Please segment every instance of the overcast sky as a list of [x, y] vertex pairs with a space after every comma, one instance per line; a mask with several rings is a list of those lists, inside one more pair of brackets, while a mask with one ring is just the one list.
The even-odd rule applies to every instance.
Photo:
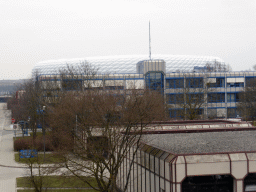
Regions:
[[233, 71], [245, 70], [251, 68], [256, 62], [256, 0], [140, 0], [0, 0], [0, 79], [7, 79], [28, 78], [35, 63], [45, 60], [72, 58], [81, 58], [95, 56], [126, 55], [148, 55], [148, 24], [150, 19], [151, 30], [152, 54], [198, 55], [219, 57], [232, 66]]

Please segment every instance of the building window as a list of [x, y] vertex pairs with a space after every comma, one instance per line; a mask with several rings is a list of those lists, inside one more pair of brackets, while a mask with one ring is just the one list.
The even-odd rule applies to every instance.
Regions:
[[191, 94], [190, 93], [186, 94], [186, 103], [190, 104], [188, 103], [192, 103], [195, 104], [193, 103], [197, 104], [201, 103], [205, 100], [203, 100], [204, 95], [201, 93], [191, 93]]
[[184, 78], [178, 78], [176, 79], [167, 79], [166, 82], [166, 88], [175, 88], [173, 89], [178, 88], [184, 88]]
[[186, 177], [186, 178], [182, 183], [182, 192], [223, 192], [230, 192], [234, 191], [233, 188], [234, 184], [233, 181], [233, 177], [230, 175], [212, 175], [208, 176], [192, 176]]
[[244, 83], [242, 82], [238, 83], [227, 83], [227, 87], [244, 87]]
[[150, 169], [150, 163], [149, 154], [147, 153], [145, 153], [145, 165], [144, 166], [148, 169]]
[[105, 89], [108, 90], [120, 90], [124, 89], [124, 81], [122, 80], [105, 80]]
[[207, 99], [208, 99], [208, 103], [214, 103], [225, 102], [225, 93], [209, 93]]
[[207, 115], [209, 119], [213, 119], [217, 117], [217, 108], [208, 108], [207, 111]]
[[170, 109], [169, 112], [171, 118], [183, 118], [184, 116], [184, 110], [182, 109]]
[[149, 89], [158, 90], [162, 92], [164, 87], [164, 75], [160, 72], [149, 72], [151, 73], [147, 73], [145, 77], [146, 83], [146, 87]]
[[235, 118], [240, 117], [240, 112], [236, 109], [238, 108], [227, 108], [227, 117], [230, 118]]
[[209, 79], [214, 79], [215, 82], [215, 79], [216, 79], [216, 82], [214, 83], [210, 83], [209, 82], [208, 87], [225, 87], [225, 78], [215, 78], [211, 78]]
[[169, 104], [173, 104], [184, 103], [184, 94], [168, 94], [166, 95], [167, 97], [167, 103]]
[[120, 90], [124, 89], [124, 86], [105, 86], [105, 89], [108, 90]]
[[186, 78], [186, 88], [203, 88], [203, 78], [201, 77], [199, 78]]
[[82, 80], [74, 79], [64, 79], [62, 82], [62, 88], [67, 91], [70, 90], [82, 90], [82, 82], [83, 82]]
[[254, 86], [256, 81], [256, 77], [246, 77], [245, 79], [246, 87], [250, 87]]
[[197, 109], [197, 115], [203, 115], [204, 113], [204, 109], [200, 108], [201, 109]]
[[240, 93], [228, 93], [227, 96], [227, 102], [239, 102], [240, 100]]
[[256, 191], [256, 185], [255, 187], [256, 179], [256, 174], [254, 173], [249, 173], [244, 179], [244, 188], [245, 190], [243, 191], [247, 192], [252, 191]]

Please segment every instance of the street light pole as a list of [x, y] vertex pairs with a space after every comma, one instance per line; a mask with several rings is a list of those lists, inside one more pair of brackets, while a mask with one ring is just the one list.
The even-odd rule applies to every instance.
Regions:
[[44, 118], [45, 106], [43, 106], [43, 122], [42, 127], [43, 131], [44, 143], [44, 162], [45, 160], [45, 131], [44, 122]]
[[28, 122], [27, 133], [28, 135], [28, 128], [30, 131], [30, 116], [28, 118]]

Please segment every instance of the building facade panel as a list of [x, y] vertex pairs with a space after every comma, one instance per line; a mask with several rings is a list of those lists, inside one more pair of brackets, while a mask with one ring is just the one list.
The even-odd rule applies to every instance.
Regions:
[[231, 170], [232, 170], [231, 172], [233, 176], [237, 179], [243, 179], [246, 175], [248, 173], [247, 170], [247, 161], [232, 161]]
[[204, 163], [188, 164], [187, 167], [187, 174], [188, 176], [199, 175], [213, 175], [230, 174], [230, 163], [228, 162], [222, 162], [220, 163]]

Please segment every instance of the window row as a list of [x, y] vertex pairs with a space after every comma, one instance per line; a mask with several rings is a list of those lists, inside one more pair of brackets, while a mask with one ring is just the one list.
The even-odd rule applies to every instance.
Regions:
[[[46, 89], [58, 89], [62, 88], [64, 90], [82, 90], [82, 88], [89, 88], [87, 87], [94, 88], [103, 89], [103, 87], [106, 89], [134, 89], [132, 88], [139, 89], [144, 89], [146, 83], [146, 87], [154, 90], [163, 89], [164, 85], [164, 75], [158, 72], [154, 72], [146, 74], [145, 79], [135, 80], [89, 80], [75, 79], [64, 79], [61, 81], [54, 80], [56, 81], [41, 81], [42, 87]], [[224, 88], [226, 83], [226, 88], [239, 87], [244, 87], [244, 83], [248, 87], [254, 86], [256, 81], [256, 77], [236, 78], [226, 78], [222, 77], [212, 78], [207, 78], [207, 82], [204, 82], [204, 77], [189, 77], [187, 78], [180, 78], [166, 79], [166, 88], [176, 89], [183, 88], [202, 88], [206, 87], [211, 88]]]
[[66, 91], [73, 90], [92, 89], [103, 89], [103, 88], [107, 90], [126, 89], [144, 89], [145, 87], [144, 83], [145, 84], [143, 79], [129, 80], [91, 80], [71, 79], [64, 79], [60, 81], [40, 81], [40, 86], [41, 84], [42, 89], [49, 90], [64, 90]]
[[240, 117], [241, 115], [240, 111], [236, 108], [230, 107], [226, 108], [228, 109], [224, 108], [208, 108], [207, 110], [207, 114], [208, 118], [214, 119], [215, 118], [225, 118], [227, 115], [227, 118], [233, 118]]
[[175, 104], [190, 103], [197, 103], [204, 102], [203, 95], [202, 93], [193, 93], [189, 94], [168, 94], [166, 95], [166, 99], [167, 103], [171, 104]]
[[185, 85], [186, 87], [187, 88], [203, 88], [203, 78], [199, 77], [201, 78], [186, 78], [185, 84], [184, 86], [184, 78], [170, 79], [166, 79], [166, 88], [184, 88]]
[[[209, 93], [207, 96], [207, 102], [210, 103], [218, 103], [225, 102], [225, 93]], [[227, 102], [239, 102], [240, 100], [240, 93], [227, 93]]]
[[[209, 118], [224, 117], [225, 117], [226, 111], [226, 109], [217, 108], [213, 108], [211, 109], [207, 109], [207, 115]], [[184, 118], [185, 114], [189, 112], [187, 109], [186, 111], [183, 109], [169, 109], [169, 114], [171, 118]], [[241, 112], [236, 108], [227, 108], [227, 118], [234, 118], [239, 117], [241, 116]], [[197, 115], [202, 115], [204, 113], [204, 109], [200, 108], [201, 109], [196, 110]]]
[[195, 113], [197, 115], [202, 115], [204, 113], [204, 109], [202, 108], [193, 110], [185, 109], [169, 109], [169, 114], [171, 118], [180, 118], [182, 119], [190, 113]]
[[238, 77], [230, 77], [225, 79], [225, 77], [220, 77], [212, 78], [214, 77], [207, 78], [207, 82], [204, 82], [204, 78], [202, 77], [195, 77], [193, 78], [180, 78], [166, 79], [166, 88], [174, 88], [172, 89], [179, 88], [185, 88], [183, 87], [190, 88], [202, 88], [205, 86], [207, 86], [209, 88], [224, 88], [226, 83], [227, 87], [226, 85], [227, 88], [236, 87], [244, 87], [244, 80], [247, 86], [251, 86], [255, 84], [256, 80], [256, 77], [248, 77], [244, 78]]
[[[174, 104], [191, 103], [195, 103], [202, 102], [206, 101], [205, 99], [204, 101], [204, 97], [203, 93], [189, 93], [187, 94], [182, 93], [178, 94], [167, 94], [166, 97], [166, 102], [169, 104]], [[225, 93], [208, 93], [207, 96], [207, 101], [209, 103], [218, 103], [225, 102]], [[241, 97], [240, 93], [227, 93], [227, 102], [239, 102]]]

